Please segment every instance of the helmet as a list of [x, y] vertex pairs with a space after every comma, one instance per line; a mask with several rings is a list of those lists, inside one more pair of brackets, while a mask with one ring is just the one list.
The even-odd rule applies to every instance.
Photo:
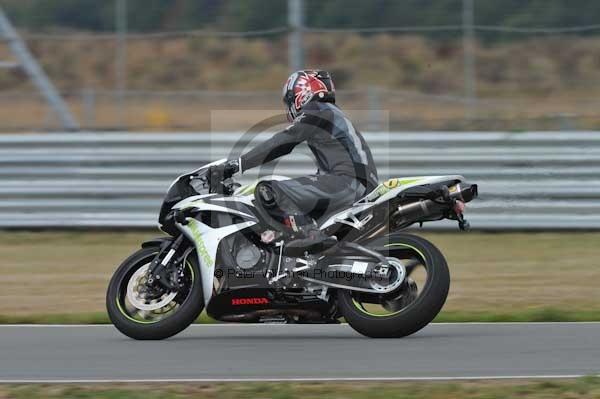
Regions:
[[315, 101], [335, 103], [335, 89], [329, 72], [318, 70], [302, 70], [294, 73], [288, 78], [283, 88], [283, 101], [286, 108], [287, 117], [290, 122], [296, 118], [304, 106], [311, 101]]

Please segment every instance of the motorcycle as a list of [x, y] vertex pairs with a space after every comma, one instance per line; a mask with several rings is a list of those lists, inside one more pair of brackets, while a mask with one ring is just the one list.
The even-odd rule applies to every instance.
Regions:
[[[445, 257], [432, 243], [421, 237], [399, 231], [414, 224], [447, 219], [457, 220], [460, 230], [469, 230], [469, 224], [463, 215], [465, 204], [478, 196], [477, 185], [468, 183], [460, 175], [396, 178], [385, 181], [350, 207], [323, 215], [318, 221], [320, 230], [338, 239], [337, 245], [317, 252], [285, 247], [295, 237], [279, 228], [254, 198], [254, 184], [243, 186], [218, 174], [223, 160], [203, 166], [174, 180], [159, 211], [159, 228], [168, 235], [145, 242], [119, 266], [109, 284], [106, 300], [108, 314], [114, 326], [124, 334], [135, 339], [165, 339], [182, 331], [197, 319], [203, 310], [215, 320], [227, 322], [276, 323], [339, 323], [342, 318], [356, 331], [368, 337], [403, 337], [417, 332], [433, 320], [443, 307], [449, 291], [450, 276]], [[280, 181], [286, 177], [269, 176]]]

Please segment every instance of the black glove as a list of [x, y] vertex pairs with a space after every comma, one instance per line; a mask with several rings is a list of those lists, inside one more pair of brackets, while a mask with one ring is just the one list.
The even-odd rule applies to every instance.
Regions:
[[224, 163], [223, 166], [224, 167], [223, 172], [224, 179], [226, 179], [230, 178], [238, 172], [240, 171], [240, 169], [239, 160], [235, 159], [237, 160], [229, 160]]
[[210, 193], [226, 193], [228, 190], [223, 186], [223, 181], [230, 178], [239, 171], [239, 160], [229, 160], [224, 163], [217, 165], [211, 166], [208, 171], [210, 186]]

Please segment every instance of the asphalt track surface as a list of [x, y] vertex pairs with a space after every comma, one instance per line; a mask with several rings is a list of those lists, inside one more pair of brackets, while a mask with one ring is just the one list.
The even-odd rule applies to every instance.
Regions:
[[194, 325], [176, 337], [161, 342], [135, 341], [123, 336], [111, 326], [0, 326], [0, 382], [214, 381], [231, 380], [389, 380], [509, 378], [560, 378], [600, 374], [600, 323], [509, 323], [489, 324], [468, 323], [464, 324], [433, 324], [413, 336], [401, 339], [371, 339], [360, 336], [347, 325]]

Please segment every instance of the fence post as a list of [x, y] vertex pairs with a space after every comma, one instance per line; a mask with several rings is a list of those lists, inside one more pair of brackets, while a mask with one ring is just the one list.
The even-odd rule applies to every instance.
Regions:
[[115, 7], [116, 44], [115, 65], [115, 75], [116, 79], [115, 83], [117, 94], [117, 111], [118, 119], [117, 124], [120, 128], [124, 128], [126, 124], [126, 109], [125, 92], [127, 85], [127, 0], [116, 0]]
[[462, 17], [463, 27], [463, 41], [464, 63], [464, 73], [465, 95], [466, 102], [465, 105], [465, 119], [471, 119], [475, 117], [476, 97], [476, 82], [475, 59], [475, 49], [474, 10], [474, 0], [463, 0], [463, 13]]
[[293, 72], [304, 68], [303, 28], [304, 20], [304, 5], [303, 0], [288, 0], [288, 23], [290, 31], [288, 37], [288, 59], [289, 67]]
[[79, 125], [63, 98], [57, 90], [31, 53], [5, 14], [0, 6], [0, 38], [6, 39], [9, 47], [19, 62], [20, 65], [44, 97], [54, 112], [59, 118], [64, 129], [70, 131], [75, 131], [79, 130]]
[[381, 108], [380, 89], [375, 86], [370, 86], [367, 88], [368, 114], [368, 131], [377, 131], [382, 129], [380, 127], [381, 123]]
[[83, 108], [83, 127], [90, 130], [95, 128], [96, 120], [96, 99], [95, 92], [93, 88], [86, 88], [82, 90]]

